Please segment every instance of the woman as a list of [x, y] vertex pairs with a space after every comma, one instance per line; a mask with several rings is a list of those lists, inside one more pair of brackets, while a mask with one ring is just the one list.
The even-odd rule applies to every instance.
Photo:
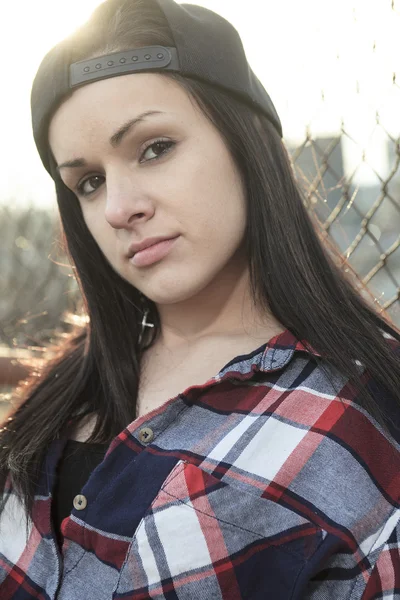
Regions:
[[248, 66], [238, 34], [229, 23], [208, 10], [167, 0], [106, 0], [80, 30], [54, 48], [42, 61], [31, 92], [34, 136], [42, 161], [54, 180], [67, 247], [86, 305], [88, 320], [72, 334], [36, 381], [32, 381], [1, 435], [0, 463], [5, 493], [0, 522], [0, 598], [34, 598], [82, 600], [119, 598], [198, 599], [350, 599], [395, 598], [400, 594], [399, 521], [399, 469], [400, 335], [393, 324], [370, 308], [347, 279], [320, 240], [306, 210], [284, 146], [280, 121], [269, 97]]

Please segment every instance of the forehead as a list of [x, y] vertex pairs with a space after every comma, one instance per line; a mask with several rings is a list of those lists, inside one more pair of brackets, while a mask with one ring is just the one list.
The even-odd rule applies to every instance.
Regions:
[[73, 137], [78, 138], [84, 133], [86, 138], [100, 129], [106, 134], [111, 133], [127, 118], [132, 118], [146, 111], [161, 111], [175, 116], [179, 115], [180, 120], [197, 119], [199, 115], [192, 100], [182, 86], [172, 79], [159, 74], [139, 73], [141, 74], [130, 74], [102, 80], [78, 88], [57, 110], [51, 120], [49, 130], [49, 143], [54, 152], [62, 141]]

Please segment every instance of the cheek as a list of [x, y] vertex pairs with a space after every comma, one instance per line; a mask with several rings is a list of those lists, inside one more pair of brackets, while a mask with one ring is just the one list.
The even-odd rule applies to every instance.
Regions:
[[101, 209], [82, 208], [82, 212], [84, 220], [90, 232], [100, 249], [109, 261], [113, 262], [114, 258], [113, 255], [112, 236], [112, 232], [109, 225], [104, 217]]
[[246, 214], [247, 210], [244, 192], [239, 173], [228, 157], [222, 155], [220, 161], [217, 155], [214, 160], [207, 160], [202, 167], [198, 166], [192, 174], [192, 190], [191, 217], [194, 223], [205, 223], [213, 229], [224, 231], [231, 228], [233, 236], [241, 232], [246, 220]]

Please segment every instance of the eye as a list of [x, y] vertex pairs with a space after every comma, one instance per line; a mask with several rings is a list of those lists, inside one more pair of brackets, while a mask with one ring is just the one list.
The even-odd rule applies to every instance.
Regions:
[[98, 188], [103, 181], [105, 177], [97, 175], [95, 175], [87, 178], [80, 183], [76, 188], [79, 194], [83, 196], [87, 196], [91, 194], [98, 189]]
[[[156, 140], [147, 146], [147, 147], [142, 154], [139, 161], [140, 163], [152, 161], [167, 153], [175, 144], [175, 142], [168, 140]], [[76, 188], [77, 191], [81, 196], [86, 197], [94, 193], [100, 186], [104, 182], [105, 178], [99, 175], [92, 175], [80, 182]]]
[[[171, 141], [161, 140], [157, 140], [149, 145], [142, 154], [139, 162], [144, 162], [157, 159], [160, 156], [164, 154], [169, 151], [174, 144], [175, 143]], [[145, 160], [142, 159], [145, 157]]]

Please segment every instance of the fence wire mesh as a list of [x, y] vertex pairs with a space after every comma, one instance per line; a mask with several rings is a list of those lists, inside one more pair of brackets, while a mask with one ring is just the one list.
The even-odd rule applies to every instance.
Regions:
[[[334, 115], [339, 125], [334, 133], [322, 134], [317, 126], [328, 107], [332, 115], [332, 102], [323, 88], [315, 100], [315, 113], [305, 127], [303, 140], [294, 142], [288, 135], [285, 139], [299, 182], [306, 191], [305, 198], [307, 208], [319, 222], [321, 229], [348, 261], [342, 268], [353, 269], [375, 299], [376, 306], [385, 309], [395, 324], [400, 327], [400, 113], [400, 53], [396, 67], [386, 69], [382, 76], [382, 84], [386, 92], [377, 105], [370, 104], [373, 95], [357, 71], [352, 82], [351, 97], [356, 111], [368, 115], [362, 125], [362, 135], [347, 115], [340, 114], [340, 105]], [[2, 257], [0, 279], [0, 345], [6, 348], [41, 346], [53, 336], [55, 331], [66, 330], [70, 317], [64, 317], [66, 311], [75, 312], [80, 310], [80, 296], [72, 271], [57, 246], [58, 230], [58, 218], [55, 210], [42, 209], [33, 204], [22, 208], [11, 208], [12, 204], [5, 199], [0, 205], [0, 245]], [[364, 34], [366, 56], [364, 64], [375, 60], [381, 50], [382, 40], [373, 30]], [[393, 0], [390, 5], [391, 17], [400, 27], [400, 2]], [[362, 15], [353, 12], [351, 27], [362, 27]], [[339, 42], [338, 65], [347, 59], [345, 54], [341, 55]], [[350, 98], [350, 89], [344, 89], [342, 93]]]

